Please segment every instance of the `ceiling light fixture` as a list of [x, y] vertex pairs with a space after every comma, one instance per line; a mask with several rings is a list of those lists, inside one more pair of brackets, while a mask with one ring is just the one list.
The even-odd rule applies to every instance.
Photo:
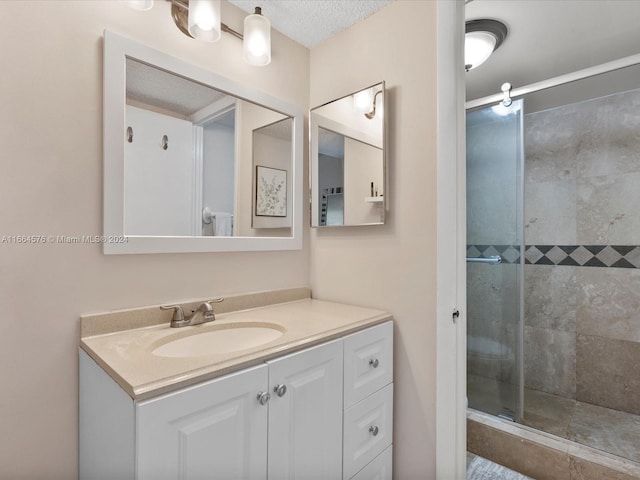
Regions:
[[486, 61], [495, 50], [497, 50], [507, 37], [508, 31], [506, 25], [499, 21], [488, 19], [477, 19], [465, 22], [465, 69], [467, 72], [472, 69], [477, 67]]
[[[260, 66], [268, 65], [271, 60], [271, 49], [270, 22], [262, 15], [260, 6], [255, 8], [255, 13], [247, 16], [244, 21], [244, 35], [232, 29], [221, 21], [221, 0], [165, 0], [170, 2], [172, 19], [180, 31], [186, 35], [197, 40], [210, 43], [218, 41], [221, 37], [221, 32], [225, 32], [243, 40], [243, 58], [249, 65]], [[134, 10], [147, 10], [153, 7], [153, 0], [120, 0]]]

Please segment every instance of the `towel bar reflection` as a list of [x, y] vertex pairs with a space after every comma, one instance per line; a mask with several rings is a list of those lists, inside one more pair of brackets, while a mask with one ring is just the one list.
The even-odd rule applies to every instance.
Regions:
[[466, 260], [469, 263], [482, 263], [491, 264], [493, 265], [502, 263], [502, 257], [499, 255], [495, 255], [497, 256], [492, 256], [484, 258], [480, 257], [475, 258], [471, 258], [467, 257]]
[[216, 212], [212, 212], [209, 207], [205, 207], [203, 210], [202, 215], [202, 219], [203, 223], [208, 225], [212, 223], [212, 221], [217, 217], [215, 216], [219, 215], [227, 216], [233, 219], [233, 214], [222, 212], [218, 213]]

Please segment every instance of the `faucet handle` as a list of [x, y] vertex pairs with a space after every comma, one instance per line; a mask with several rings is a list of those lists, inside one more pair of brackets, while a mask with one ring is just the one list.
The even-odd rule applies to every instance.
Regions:
[[185, 317], [184, 316], [184, 312], [181, 306], [179, 305], [165, 305], [160, 307], [161, 310], [167, 310], [174, 309], [174, 311], [172, 321], [184, 321]]
[[226, 299], [223, 297], [219, 297], [211, 300], [208, 300], [207, 303], [220, 303], [224, 301]]

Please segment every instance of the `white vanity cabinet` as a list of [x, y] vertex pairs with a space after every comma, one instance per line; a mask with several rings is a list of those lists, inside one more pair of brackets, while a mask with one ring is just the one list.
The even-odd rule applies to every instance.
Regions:
[[135, 405], [136, 479], [141, 480], [162, 480], [212, 478], [234, 478], [252, 480], [264, 479], [267, 462], [267, 402], [263, 406], [257, 399], [258, 394], [268, 392], [268, 367], [263, 365], [147, 401]]
[[393, 421], [393, 322], [387, 322], [348, 336], [344, 338], [344, 375], [343, 480], [355, 479], [360, 480], [391, 480]]
[[342, 465], [343, 341], [337, 340], [326, 344], [268, 362], [271, 397], [269, 404], [268, 441], [268, 478], [277, 480], [320, 479], [332, 480], [341, 478]]
[[342, 439], [342, 341], [336, 341], [267, 362], [263, 365], [137, 404], [136, 409], [136, 428], [137, 476], [138, 480], [201, 479], [205, 475], [212, 478], [236, 479], [336, 479], [341, 475]]
[[[387, 480], [391, 478], [392, 380], [392, 323], [388, 322], [323, 344], [267, 361], [262, 364], [146, 400], [132, 400], [84, 351], [80, 351], [80, 479], [197, 480], [202, 478], [292, 480], [333, 480], [344, 478]], [[347, 398], [346, 392], [355, 388], [358, 393]], [[369, 429], [377, 426], [375, 435]]]

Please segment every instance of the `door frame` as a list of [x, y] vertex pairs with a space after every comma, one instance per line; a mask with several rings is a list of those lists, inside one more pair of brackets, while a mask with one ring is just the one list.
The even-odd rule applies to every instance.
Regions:
[[436, 389], [436, 479], [466, 479], [466, 246], [466, 183], [464, 41], [464, 0], [438, 0], [437, 5], [437, 182], [437, 318]]

